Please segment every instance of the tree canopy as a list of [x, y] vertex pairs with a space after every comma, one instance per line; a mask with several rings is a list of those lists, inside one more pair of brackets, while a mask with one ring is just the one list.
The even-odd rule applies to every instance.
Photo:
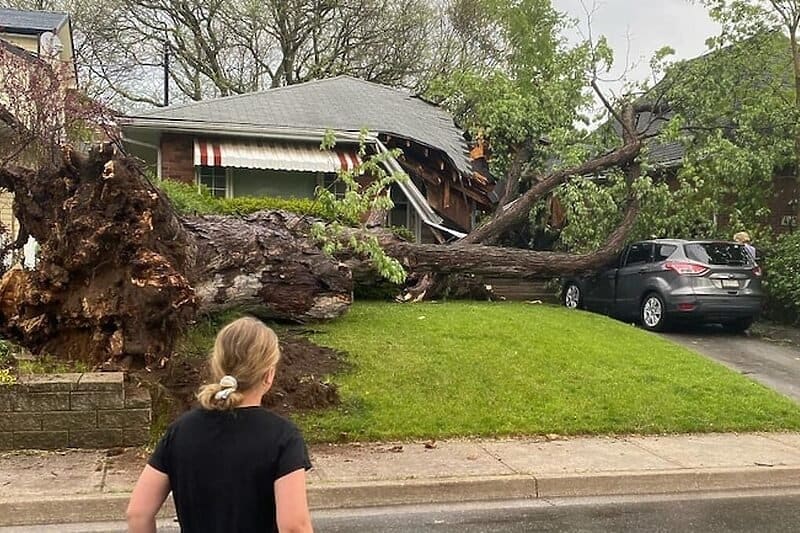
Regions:
[[75, 30], [78, 63], [83, 84], [93, 96], [100, 96], [124, 109], [132, 104], [163, 105], [163, 77], [165, 61], [169, 61], [169, 78], [174, 102], [237, 94], [343, 74], [395, 86], [413, 86], [438, 69], [438, 62], [453, 51], [443, 47], [441, 57], [435, 43], [445, 43], [452, 28], [440, 17], [435, 5], [425, 0], [190, 0], [183, 2], [166, 0], [0, 0], [0, 7], [63, 10], [71, 13]]

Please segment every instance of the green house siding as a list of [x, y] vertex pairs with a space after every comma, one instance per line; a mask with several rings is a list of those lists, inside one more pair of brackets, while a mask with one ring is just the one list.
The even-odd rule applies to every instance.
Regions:
[[254, 169], [230, 168], [231, 176], [232, 196], [237, 197], [247, 196], [252, 197], [262, 197], [266, 196], [288, 198], [313, 198], [320, 179], [317, 173], [309, 172], [297, 172]]

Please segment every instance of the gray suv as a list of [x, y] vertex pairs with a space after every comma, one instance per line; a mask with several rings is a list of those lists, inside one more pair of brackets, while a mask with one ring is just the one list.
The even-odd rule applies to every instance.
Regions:
[[595, 274], [583, 277], [566, 279], [562, 287], [563, 304], [569, 308], [583, 308], [627, 320], [636, 319], [648, 330], [661, 331], [669, 324], [683, 319], [695, 322], [720, 323], [732, 330], [745, 331], [760, 313], [762, 303], [761, 270], [749, 252], [741, 244], [721, 241], [692, 241], [659, 239], [634, 243], [624, 249], [617, 261]]

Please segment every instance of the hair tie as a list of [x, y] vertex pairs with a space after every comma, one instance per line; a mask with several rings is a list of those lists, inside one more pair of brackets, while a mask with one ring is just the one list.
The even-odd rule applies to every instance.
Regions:
[[223, 388], [215, 394], [214, 398], [217, 400], [226, 400], [233, 392], [237, 390], [238, 383], [235, 377], [229, 375], [225, 375], [220, 379], [219, 385]]

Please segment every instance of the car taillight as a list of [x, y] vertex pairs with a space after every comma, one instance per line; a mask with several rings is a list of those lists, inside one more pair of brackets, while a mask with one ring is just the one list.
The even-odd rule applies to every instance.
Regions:
[[664, 268], [668, 270], [672, 270], [681, 275], [699, 276], [705, 274], [708, 270], [708, 268], [704, 266], [689, 262], [683, 262], [669, 261], [664, 263]]
[[761, 277], [763, 272], [760, 266], [756, 266], [756, 267], [752, 269], [752, 271], [753, 275], [757, 277]]

